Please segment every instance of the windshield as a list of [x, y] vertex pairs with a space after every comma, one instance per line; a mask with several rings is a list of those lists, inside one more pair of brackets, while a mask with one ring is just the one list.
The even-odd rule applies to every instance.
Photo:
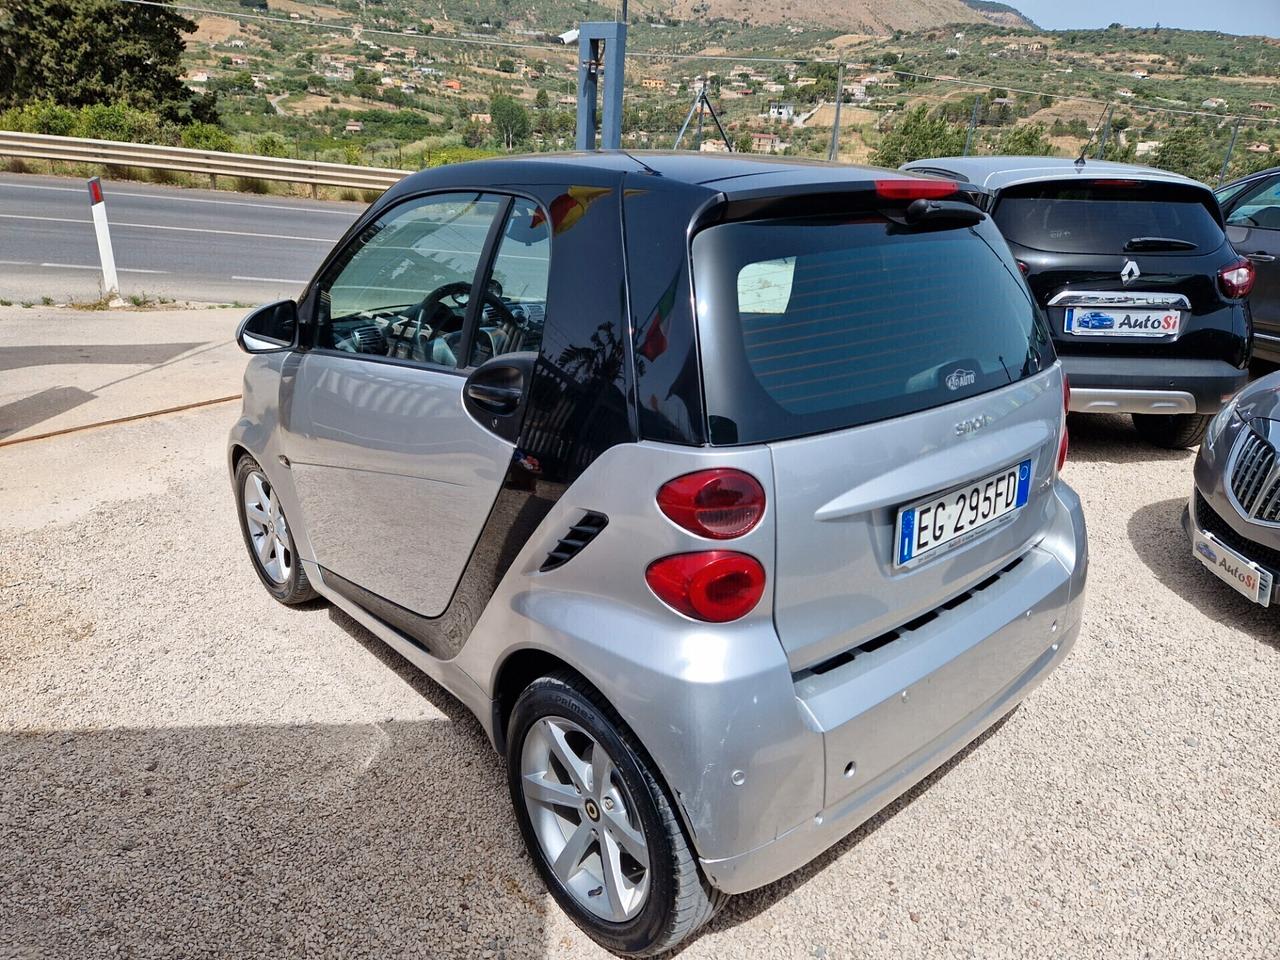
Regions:
[[973, 228], [909, 230], [875, 215], [852, 221], [845, 219], [752, 221], [713, 226], [694, 237], [693, 252], [699, 335], [710, 435], [716, 444], [763, 442], [854, 426], [927, 409], [993, 389], [1032, 375], [1053, 362], [1053, 350], [1039, 314], [1003, 240], [988, 220]]
[[1209, 191], [1198, 187], [1133, 180], [1092, 180], [1039, 183], [1004, 191], [993, 213], [1000, 230], [1010, 241], [1032, 249], [1064, 253], [1097, 254], [1151, 252], [1187, 255], [1212, 251], [1222, 245], [1225, 236], [1208, 205], [1217, 203]]

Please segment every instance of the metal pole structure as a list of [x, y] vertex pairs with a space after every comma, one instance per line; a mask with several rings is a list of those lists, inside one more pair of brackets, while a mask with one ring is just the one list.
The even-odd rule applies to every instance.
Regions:
[[703, 140], [703, 132], [704, 110], [706, 102], [706, 89], [704, 80], [704, 85], [699, 95], [695, 141], [695, 150], [700, 151]]
[[1232, 130], [1232, 134], [1219, 176], [1218, 185], [1221, 185], [1226, 179], [1230, 161], [1235, 147], [1242, 118], [1237, 118]]
[[1113, 105], [1109, 104], [1105, 116], [1102, 128], [1102, 133], [1099, 142], [1096, 154], [1095, 159], [1103, 159], [1104, 157], [1106, 144], [1111, 127], [1111, 122], [1113, 109]]
[[91, 212], [102, 269], [102, 290], [104, 298], [113, 303], [120, 300], [118, 278], [106, 214], [105, 203], [100, 178], [94, 177], [87, 182], [91, 203]]
[[621, 145], [621, 138], [626, 24], [618, 21], [603, 22], [584, 22], [579, 25], [579, 66], [576, 145], [579, 150], [595, 149], [596, 114], [599, 75], [604, 74], [603, 110], [600, 146], [604, 149], [618, 149]]
[[982, 99], [980, 94], [975, 94], [973, 107], [971, 115], [971, 119], [967, 133], [963, 153], [964, 157], [969, 155], [978, 120], [980, 107]]
[[827, 160], [833, 162], [838, 160], [842, 104], [843, 100], [843, 89], [844, 63], [840, 60], [838, 67], [836, 85], [836, 98], [832, 132]]

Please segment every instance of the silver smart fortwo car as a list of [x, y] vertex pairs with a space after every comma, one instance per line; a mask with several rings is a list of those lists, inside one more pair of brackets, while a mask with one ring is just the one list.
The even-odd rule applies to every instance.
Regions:
[[464, 701], [506, 757], [515, 816], [536, 866], [561, 907], [600, 944], [623, 955], [661, 952], [696, 931], [730, 895], [768, 884], [809, 861], [939, 766], [1014, 706], [1066, 656], [1078, 632], [1088, 560], [1078, 497], [1062, 480], [1067, 389], [1044, 319], [995, 225], [947, 181], [882, 170], [727, 156], [597, 153], [480, 161], [414, 174], [374, 203], [333, 251], [299, 301], [269, 305], [246, 317], [238, 338], [249, 353], [243, 412], [230, 437], [229, 464], [245, 542], [263, 585], [286, 604], [324, 596]]
[[1195, 464], [1193, 493], [1182, 519], [1195, 557], [1218, 577], [1253, 602], [1270, 607], [1280, 570], [1280, 451], [1280, 373], [1274, 373], [1248, 384], [1209, 424]]

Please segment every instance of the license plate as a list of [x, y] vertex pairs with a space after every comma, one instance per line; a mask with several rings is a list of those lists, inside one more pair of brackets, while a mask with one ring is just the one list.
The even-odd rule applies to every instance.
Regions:
[[1093, 308], [1066, 308], [1064, 320], [1064, 333], [1081, 337], [1176, 337], [1180, 332], [1182, 312], [1175, 309], [1141, 309]]
[[900, 509], [897, 516], [895, 566], [901, 567], [913, 564], [927, 554], [968, 540], [993, 523], [1013, 513], [1025, 505], [1028, 499], [1032, 475], [1032, 459], [1027, 459], [974, 483]]
[[1197, 530], [1192, 534], [1193, 555], [1219, 578], [1250, 600], [1265, 607], [1270, 605], [1273, 583], [1272, 573], [1264, 569], [1216, 539]]

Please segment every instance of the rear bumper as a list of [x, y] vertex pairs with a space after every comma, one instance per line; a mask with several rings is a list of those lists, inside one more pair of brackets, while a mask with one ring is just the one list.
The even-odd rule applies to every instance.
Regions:
[[1079, 632], [1088, 560], [1084, 520], [1076, 494], [1060, 483], [1058, 520], [1045, 538], [976, 599], [947, 611], [926, 626], [825, 673], [796, 679], [796, 697], [808, 725], [823, 741], [825, 793], [822, 809], [766, 844], [735, 856], [700, 861], [712, 884], [729, 893], [744, 892], [776, 880], [813, 859], [947, 761], [1022, 700], [1067, 655]]
[[1248, 381], [1248, 372], [1221, 360], [1177, 358], [1121, 358], [1060, 355], [1059, 358], [1070, 381], [1072, 391], [1070, 408], [1074, 413], [1213, 414]]

